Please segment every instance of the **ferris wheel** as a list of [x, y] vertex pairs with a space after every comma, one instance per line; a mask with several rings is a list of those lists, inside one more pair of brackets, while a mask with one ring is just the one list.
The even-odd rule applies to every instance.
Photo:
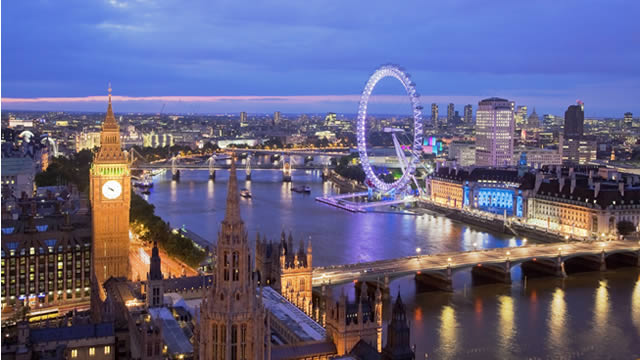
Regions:
[[[422, 116], [422, 107], [419, 101], [419, 95], [416, 91], [415, 86], [406, 72], [398, 66], [389, 64], [379, 67], [370, 77], [362, 93], [359, 105], [357, 123], [357, 143], [360, 160], [366, 176], [366, 183], [370, 188], [383, 193], [388, 193], [406, 190], [411, 180], [419, 187], [414, 175], [420, 160], [423, 139]], [[377, 83], [385, 77], [392, 77], [401, 82], [405, 89], [411, 103], [413, 123], [412, 131], [407, 131], [401, 128], [385, 128], [383, 132], [391, 134], [398, 162], [402, 171], [402, 176], [392, 182], [386, 182], [376, 175], [369, 159], [367, 144], [367, 128], [366, 124], [368, 101]]]

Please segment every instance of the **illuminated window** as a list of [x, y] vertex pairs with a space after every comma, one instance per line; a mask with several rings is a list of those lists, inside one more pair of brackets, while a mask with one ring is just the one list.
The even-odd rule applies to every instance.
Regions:
[[104, 354], [106, 355], [110, 354], [110, 346], [105, 346], [104, 350]]
[[89, 350], [89, 354], [90, 356], [94, 356], [95, 354], [95, 347], [90, 347]]
[[73, 349], [71, 352], [71, 357], [73, 358], [77, 358], [78, 354], [78, 353], [77, 349]]

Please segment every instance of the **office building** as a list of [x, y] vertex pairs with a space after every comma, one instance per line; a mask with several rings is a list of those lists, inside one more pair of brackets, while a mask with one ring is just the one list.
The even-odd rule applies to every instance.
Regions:
[[439, 112], [438, 110], [438, 106], [436, 103], [432, 103], [431, 108], [431, 122], [433, 127], [437, 127], [439, 126], [438, 121]]
[[276, 111], [274, 114], [273, 124], [275, 125], [279, 125], [281, 120], [281, 115], [280, 111]]
[[473, 124], [473, 112], [471, 103], [464, 106], [464, 122], [466, 125], [470, 125]]
[[454, 123], [455, 110], [454, 105], [453, 103], [449, 103], [447, 107], [447, 118], [446, 123], [448, 127]]
[[513, 147], [514, 121], [514, 115], [512, 109], [512, 105], [508, 100], [495, 97], [480, 101], [476, 114], [476, 165], [498, 167], [508, 166], [512, 165]]
[[53, 199], [25, 199], [17, 202], [13, 207], [19, 212], [11, 218], [2, 218], [2, 307], [5, 312], [5, 306], [18, 307], [28, 307], [39, 310], [55, 305], [88, 303], [90, 294], [91, 262], [91, 224], [88, 216], [62, 214], [63, 202]]
[[582, 102], [578, 102], [578, 104], [569, 106], [565, 112], [564, 125], [564, 134], [565, 138], [581, 138], [584, 134], [584, 105]]
[[528, 110], [526, 105], [521, 105], [516, 108], [516, 110], [514, 114], [514, 118], [515, 124], [517, 128], [522, 128], [525, 124], [526, 126], [527, 114]]
[[633, 120], [632, 113], [630, 112], [626, 112], [624, 115], [624, 126], [629, 129], [633, 127]]
[[240, 115], [240, 127], [246, 127], [248, 126], [247, 117], [247, 113], [245, 112], [241, 112]]

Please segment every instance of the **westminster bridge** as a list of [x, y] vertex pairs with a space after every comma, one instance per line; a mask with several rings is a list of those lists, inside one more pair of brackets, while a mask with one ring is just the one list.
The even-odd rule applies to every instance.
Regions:
[[585, 271], [605, 271], [607, 267], [628, 266], [640, 266], [640, 246], [639, 242], [623, 241], [609, 241], [605, 242], [578, 242], [539, 244], [514, 247], [486, 249], [452, 253], [422, 254], [393, 259], [313, 268], [313, 286], [332, 285], [350, 282], [365, 282], [388, 289], [389, 280], [413, 274], [416, 280], [425, 287], [440, 290], [453, 291], [452, 274], [457, 271], [471, 271], [473, 278], [498, 283], [511, 283], [511, 270], [516, 266], [521, 266], [524, 276], [555, 276], [566, 277], [567, 273]]

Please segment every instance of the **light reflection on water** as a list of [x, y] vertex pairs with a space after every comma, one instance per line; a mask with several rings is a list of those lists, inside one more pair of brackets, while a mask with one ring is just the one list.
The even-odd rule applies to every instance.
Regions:
[[454, 308], [450, 304], [442, 307], [440, 318], [440, 344], [442, 344], [441, 350], [443, 359], [454, 359], [458, 350], [458, 325]]
[[549, 353], [558, 356], [563, 353], [566, 349], [567, 334], [566, 333], [568, 324], [567, 307], [564, 290], [560, 288], [556, 288], [553, 294], [547, 321], [549, 330], [548, 331], [549, 335], [548, 340]]
[[638, 334], [638, 338], [640, 338], [640, 275], [637, 280], [633, 291], [631, 303], [632, 304], [631, 309], [632, 319], [635, 326]]
[[[553, 278], [529, 279], [526, 291], [520, 279], [520, 266], [512, 269], [512, 286], [496, 285], [472, 286], [469, 272], [454, 273], [455, 293], [416, 293], [413, 277], [407, 277], [392, 282], [392, 295], [400, 290], [411, 319], [411, 341], [417, 348], [416, 359], [423, 359], [426, 352], [430, 359], [507, 359], [536, 358], [543, 359], [566, 358], [571, 359], [640, 358], [640, 270], [631, 268], [569, 277], [564, 280]], [[295, 243], [310, 236], [313, 240], [314, 264], [319, 266], [413, 255], [417, 246], [425, 253], [472, 250], [475, 242], [478, 248], [522, 245], [522, 239], [482, 231], [440, 216], [427, 215], [418, 217], [393, 214], [353, 214], [315, 202], [314, 197], [335, 191], [329, 182], [322, 183], [318, 173], [293, 172], [293, 185], [309, 184], [312, 188], [311, 196], [292, 192], [289, 184], [282, 184], [281, 172], [254, 170], [250, 182], [244, 182], [244, 171], [238, 173], [240, 186], [251, 190], [254, 198], [241, 200], [241, 212], [252, 242], [257, 231], [271, 239], [279, 238], [281, 230], [293, 231]], [[156, 207], [156, 212], [175, 227], [184, 225], [204, 237], [214, 240], [223, 217], [228, 175], [228, 171], [217, 171], [215, 183], [208, 181], [208, 172], [183, 171], [181, 183], [172, 182], [170, 172], [155, 179], [150, 200]]]

